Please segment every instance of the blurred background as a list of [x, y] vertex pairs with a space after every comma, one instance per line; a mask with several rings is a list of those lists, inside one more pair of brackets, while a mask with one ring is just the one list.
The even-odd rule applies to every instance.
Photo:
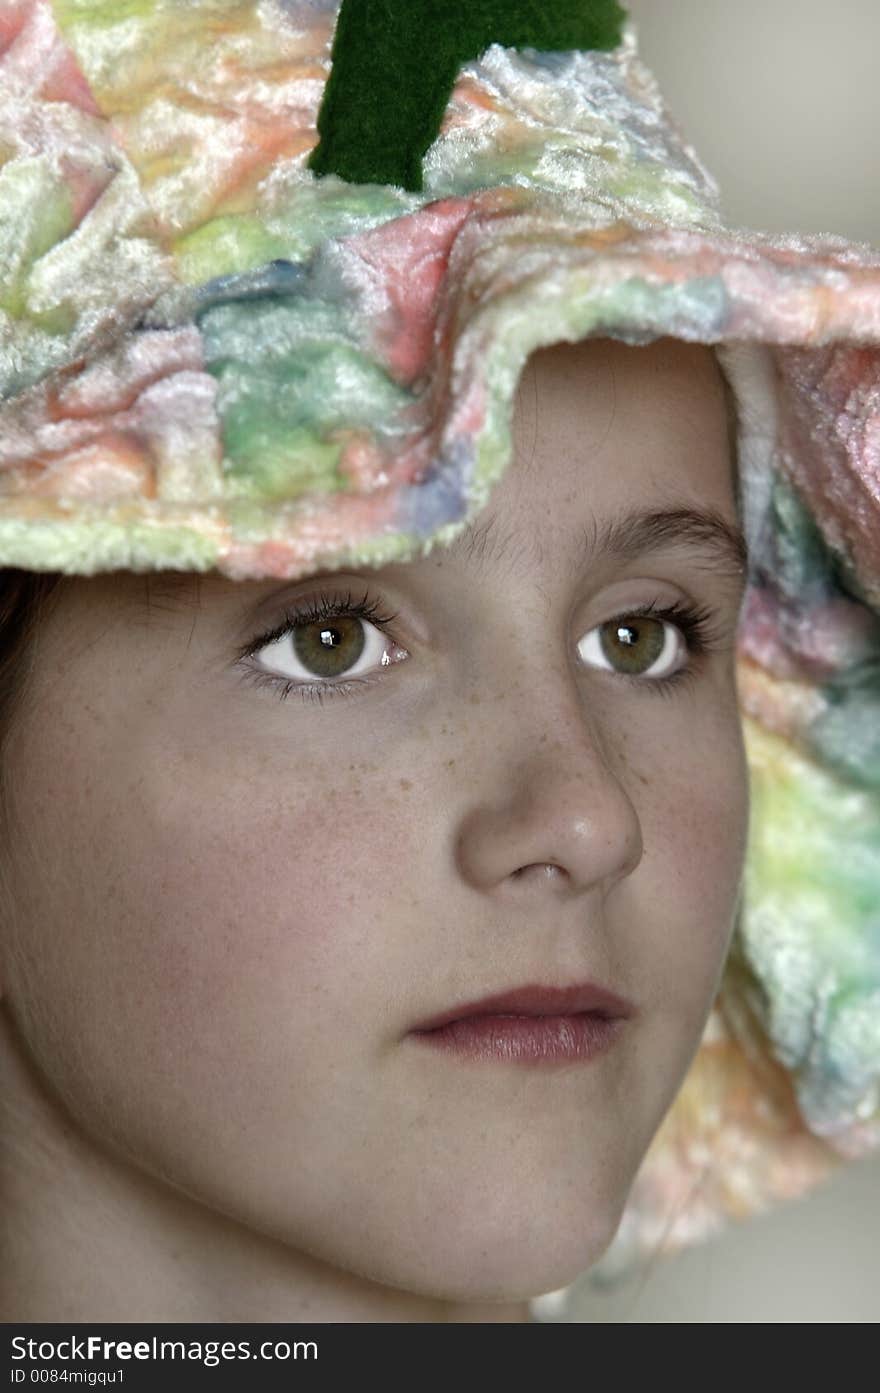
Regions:
[[[833, 233], [880, 246], [880, 0], [739, 0], [621, 0], [638, 25], [640, 52], [657, 79], [675, 118], [721, 186], [728, 221], [770, 231]], [[613, 1292], [596, 1292], [583, 1278], [574, 1290], [578, 1320], [604, 1322], [874, 1322], [880, 1319], [880, 1157], [848, 1166], [814, 1195], [729, 1230], [726, 1236], [663, 1261]]]
[[880, 2], [873, 0], [753, 0], [620, 0], [638, 26], [640, 52], [656, 77], [674, 115], [720, 184], [729, 220], [772, 231], [833, 232], [880, 247]]

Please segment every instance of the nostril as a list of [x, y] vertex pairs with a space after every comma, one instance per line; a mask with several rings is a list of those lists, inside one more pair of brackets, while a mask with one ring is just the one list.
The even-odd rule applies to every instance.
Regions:
[[554, 863], [535, 863], [520, 868], [514, 873], [516, 878], [521, 878], [528, 874], [532, 876], [542, 875], [549, 878], [561, 874], [561, 868]]

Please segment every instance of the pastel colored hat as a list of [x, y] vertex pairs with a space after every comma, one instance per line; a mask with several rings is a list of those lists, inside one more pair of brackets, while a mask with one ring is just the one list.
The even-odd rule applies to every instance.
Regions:
[[694, 1062], [642, 1165], [617, 1236], [590, 1279], [611, 1282], [660, 1246], [669, 1253], [811, 1189], [837, 1167], [880, 1146], [880, 252], [837, 236], [776, 236], [727, 224], [716, 185], [666, 110], [624, 11], [600, 0], [194, 0], [0, 0], [0, 566], [83, 575], [118, 570], [218, 571], [232, 579], [296, 578], [319, 569], [407, 562], [451, 541], [482, 509], [510, 461], [514, 390], [528, 355], [543, 345], [601, 335], [640, 345], [665, 335], [714, 347], [739, 403], [740, 504], [751, 558], [738, 638], [738, 679], [753, 803], [742, 913], [720, 991]]

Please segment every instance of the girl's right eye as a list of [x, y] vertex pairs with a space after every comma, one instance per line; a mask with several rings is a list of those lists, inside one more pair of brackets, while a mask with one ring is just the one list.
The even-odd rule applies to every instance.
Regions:
[[[243, 666], [245, 679], [279, 688], [282, 701], [295, 689], [306, 699], [323, 700], [326, 695], [343, 695], [377, 681], [375, 676], [359, 677], [343, 682], [335, 679], [358, 663], [365, 672], [378, 664], [384, 667], [403, 660], [409, 654], [382, 633], [398, 616], [379, 614], [380, 601], [371, 603], [366, 592], [360, 601], [353, 601], [350, 591], [345, 599], [323, 596], [286, 615], [282, 623], [248, 643], [238, 654]], [[258, 670], [244, 660], [265, 650], [278, 649], [278, 662], [288, 663], [291, 646], [295, 662], [305, 669], [303, 677], [292, 680]], [[374, 630], [368, 641], [364, 636], [364, 628]], [[388, 649], [396, 650], [396, 656], [388, 657]]]
[[[353, 602], [350, 591], [345, 599], [325, 595], [284, 616], [283, 623], [251, 641], [237, 654], [246, 679], [279, 689], [282, 701], [295, 689], [304, 699], [324, 700], [325, 696], [349, 695], [381, 679], [375, 672], [410, 656], [383, 632], [398, 616], [379, 614], [380, 602], [369, 602], [368, 594]], [[712, 627], [713, 611], [684, 602], [663, 605], [656, 601], [628, 611], [589, 630], [578, 651], [593, 666], [627, 680], [643, 690], [668, 694], [673, 687], [695, 678], [702, 657], [716, 646], [723, 635]], [[246, 659], [276, 648], [278, 663], [289, 666], [292, 646], [294, 663], [301, 666], [302, 676], [286, 677], [253, 667]], [[343, 681], [340, 676], [358, 667], [369, 676], [356, 675]], [[689, 660], [681, 665], [682, 650]]]

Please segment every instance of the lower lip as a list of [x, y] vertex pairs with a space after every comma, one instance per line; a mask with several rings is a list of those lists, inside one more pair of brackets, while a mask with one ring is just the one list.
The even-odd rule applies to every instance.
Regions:
[[607, 1019], [592, 1012], [569, 1015], [524, 1016], [500, 1014], [462, 1018], [437, 1029], [411, 1032], [414, 1037], [435, 1048], [472, 1058], [530, 1064], [543, 1064], [590, 1060], [605, 1052], [618, 1037], [626, 1021], [622, 1017]]

